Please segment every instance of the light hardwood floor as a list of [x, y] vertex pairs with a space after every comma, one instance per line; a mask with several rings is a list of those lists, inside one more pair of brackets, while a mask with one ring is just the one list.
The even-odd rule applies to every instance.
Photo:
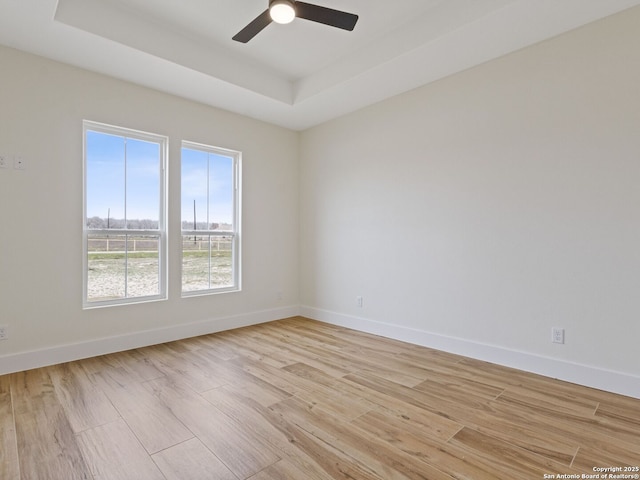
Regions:
[[290, 319], [0, 377], [0, 480], [124, 479], [129, 480], [255, 480], [536, 479], [562, 475], [594, 475], [594, 467], [640, 467], [640, 400], [619, 396], [441, 352], [297, 317]]

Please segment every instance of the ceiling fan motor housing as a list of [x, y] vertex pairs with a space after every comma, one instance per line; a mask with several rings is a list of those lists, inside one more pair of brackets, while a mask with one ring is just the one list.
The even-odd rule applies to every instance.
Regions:
[[292, 22], [296, 16], [296, 11], [293, 0], [270, 0], [269, 7], [270, 16], [275, 23], [286, 24]]
[[269, 5], [269, 10], [272, 20], [276, 22], [276, 23], [285, 24], [292, 22], [296, 16], [296, 11], [293, 0], [270, 0]]

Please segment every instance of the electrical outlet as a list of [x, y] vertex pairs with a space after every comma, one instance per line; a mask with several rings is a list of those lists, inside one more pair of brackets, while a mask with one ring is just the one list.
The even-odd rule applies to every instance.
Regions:
[[0, 155], [0, 168], [8, 168], [8, 166], [9, 160], [7, 155]]
[[7, 326], [0, 326], [0, 340], [4, 340], [8, 339], [8, 335]]
[[363, 306], [363, 297], [361, 296], [357, 296], [356, 299], [356, 303], [358, 307], [362, 308]]
[[16, 156], [14, 159], [14, 169], [19, 170], [26, 170], [27, 167], [26, 162], [24, 158], [20, 156]]
[[555, 343], [560, 344], [564, 344], [565, 342], [565, 331], [563, 328], [557, 327], [553, 327], [552, 330], [552, 342]]

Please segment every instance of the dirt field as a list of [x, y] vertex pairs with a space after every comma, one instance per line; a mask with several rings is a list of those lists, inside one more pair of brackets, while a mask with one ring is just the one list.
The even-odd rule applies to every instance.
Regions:
[[[157, 252], [132, 252], [125, 258], [124, 252], [89, 253], [88, 268], [88, 301], [98, 301], [125, 298], [125, 266], [127, 274], [126, 297], [140, 297], [158, 294], [158, 263]], [[212, 251], [210, 258], [207, 251], [184, 251], [182, 269], [182, 283], [184, 292], [227, 286], [232, 284], [232, 259], [230, 250]], [[209, 271], [211, 275], [209, 284]]]

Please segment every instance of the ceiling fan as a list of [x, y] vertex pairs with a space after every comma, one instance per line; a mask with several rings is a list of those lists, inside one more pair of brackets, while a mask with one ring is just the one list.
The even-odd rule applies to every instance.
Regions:
[[358, 20], [358, 15], [353, 14], [329, 8], [294, 0], [269, 0], [269, 8], [257, 17], [243, 29], [235, 35], [232, 39], [239, 42], [246, 43], [260, 32], [273, 21], [277, 23], [285, 24], [291, 22], [297, 17], [350, 31], [354, 29], [355, 25]]

